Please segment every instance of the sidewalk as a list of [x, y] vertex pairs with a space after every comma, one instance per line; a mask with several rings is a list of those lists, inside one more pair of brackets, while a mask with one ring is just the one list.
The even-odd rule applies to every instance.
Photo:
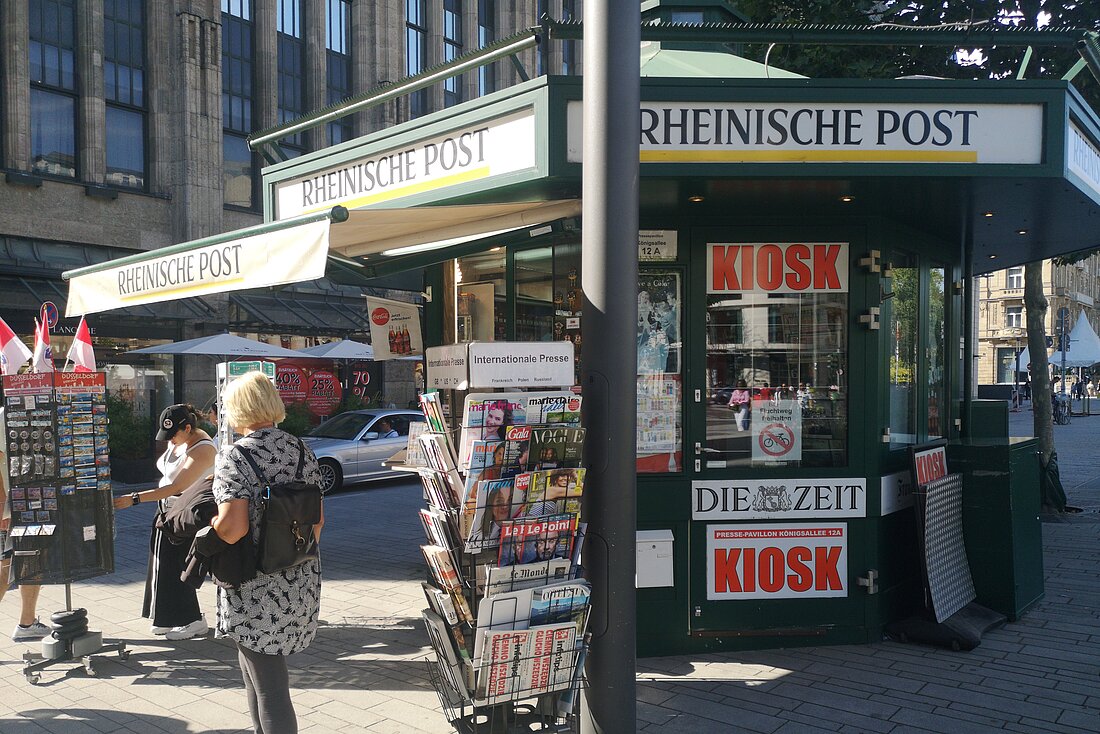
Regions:
[[[1068, 500], [1086, 512], [1043, 523], [1047, 596], [1020, 621], [987, 634], [978, 649], [960, 654], [898, 643], [643, 659], [638, 664], [638, 730], [648, 732], [1004, 732], [1100, 732], [1100, 466], [1093, 456], [1100, 432], [1100, 416], [1075, 418], [1069, 426], [1054, 426]], [[424, 541], [416, 515], [421, 490], [413, 484], [391, 483], [331, 496], [325, 533], [322, 625], [315, 644], [290, 660], [295, 705], [303, 732], [450, 732], [422, 662], [430, 654], [418, 615], [425, 602], [418, 584], [425, 571], [416, 546]], [[18, 595], [12, 592], [0, 607], [0, 733], [11, 734], [90, 732], [246, 732], [250, 725], [234, 649], [221, 640], [166, 641], [148, 634], [148, 620], [139, 618], [152, 507], [144, 505], [118, 512], [117, 573], [72, 585], [74, 606], [87, 607], [93, 628], [102, 630], [105, 638], [125, 640], [132, 653], [125, 662], [112, 653], [97, 660], [98, 677], [87, 677], [82, 667], [64, 663], [45, 670], [37, 687], [23, 678], [21, 654], [38, 646], [14, 644], [7, 638], [18, 614]], [[64, 587], [46, 587], [39, 608], [43, 616], [64, 607]], [[1011, 414], [1012, 433], [1030, 433], [1031, 412]], [[211, 621], [214, 614], [213, 587], [200, 590], [200, 601]]]

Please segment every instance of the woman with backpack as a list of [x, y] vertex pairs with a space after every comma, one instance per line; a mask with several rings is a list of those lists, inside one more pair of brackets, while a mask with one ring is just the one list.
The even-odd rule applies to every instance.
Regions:
[[[321, 588], [319, 554], [296, 565], [271, 573], [257, 572], [255, 577], [236, 588], [218, 588], [216, 635], [235, 640], [255, 732], [266, 734], [294, 734], [298, 729], [290, 694], [286, 656], [309, 647], [317, 631]], [[262, 512], [261, 497], [265, 487], [292, 482], [297, 478], [317, 486], [321, 481], [320, 469], [313, 453], [296, 437], [274, 426], [285, 418], [285, 408], [271, 382], [261, 372], [251, 372], [231, 382], [223, 395], [223, 420], [244, 436], [217, 456], [213, 489], [219, 512], [211, 523], [219, 538], [231, 545], [251, 532], [253, 540], [258, 542]], [[322, 509], [320, 520], [312, 529], [317, 540], [324, 520]], [[252, 464], [262, 467], [263, 476], [258, 478]]]

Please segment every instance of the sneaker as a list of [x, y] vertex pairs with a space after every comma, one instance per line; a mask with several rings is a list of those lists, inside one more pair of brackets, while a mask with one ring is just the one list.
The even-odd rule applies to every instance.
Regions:
[[208, 625], [204, 617], [202, 617], [187, 625], [174, 627], [165, 634], [165, 638], [171, 640], [181, 640], [204, 636], [208, 633], [209, 629]]
[[28, 626], [17, 625], [12, 635], [12, 640], [16, 642], [30, 642], [40, 640], [51, 633], [51, 629], [36, 618], [32, 624]]
[[151, 625], [150, 630], [150, 634], [160, 636], [165, 635], [169, 632], [175, 628], [171, 627]]

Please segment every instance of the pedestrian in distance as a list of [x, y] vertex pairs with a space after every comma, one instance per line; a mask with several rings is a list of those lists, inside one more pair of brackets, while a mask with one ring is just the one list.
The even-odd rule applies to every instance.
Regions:
[[728, 405], [729, 409], [736, 411], [736, 419], [737, 431], [742, 432], [748, 430], [751, 395], [748, 390], [746, 381], [743, 379], [737, 381], [736, 389], [731, 392], [731, 396]]
[[[254, 730], [258, 734], [296, 734], [298, 726], [290, 694], [287, 656], [305, 649], [313, 640], [317, 631], [321, 589], [320, 555], [274, 573], [257, 572], [255, 577], [236, 588], [218, 588], [216, 636], [230, 638], [235, 642]], [[310, 484], [321, 484], [320, 467], [313, 452], [294, 436], [276, 427], [286, 416], [285, 407], [271, 382], [261, 372], [250, 372], [231, 382], [223, 396], [223, 418], [242, 438], [218, 454], [214, 475], [213, 492], [219, 511], [211, 523], [218, 537], [231, 545], [251, 532], [254, 543], [259, 541], [263, 488], [295, 480], [300, 457], [303, 461], [301, 480]], [[258, 478], [241, 449], [245, 449], [266, 475]], [[324, 519], [323, 504], [319, 523], [314, 526], [314, 536], [318, 542]]]
[[[181, 492], [212, 471], [216, 450], [212, 437], [199, 427], [199, 417], [194, 407], [188, 404], [175, 404], [160, 413], [156, 440], [169, 442], [156, 464], [162, 475], [157, 488], [116, 497], [113, 504], [117, 511], [145, 502], [158, 502], [158, 515], [165, 514]], [[154, 521], [150, 545], [150, 552], [142, 615], [152, 620], [151, 633], [172, 640], [182, 640], [206, 635], [210, 629], [199, 607], [196, 589], [181, 581], [189, 546], [173, 544]]]
[[[11, 582], [11, 562], [14, 550], [10, 535], [11, 511], [8, 482], [8, 458], [0, 441], [0, 499], [0, 556], [0, 601], [2, 601]], [[41, 586], [23, 583], [19, 587], [21, 602], [21, 611], [19, 620], [12, 634], [12, 640], [16, 642], [31, 642], [40, 640], [50, 633], [50, 628], [38, 620], [36, 609]], [[4, 409], [0, 406], [0, 435], [6, 435], [4, 421]]]

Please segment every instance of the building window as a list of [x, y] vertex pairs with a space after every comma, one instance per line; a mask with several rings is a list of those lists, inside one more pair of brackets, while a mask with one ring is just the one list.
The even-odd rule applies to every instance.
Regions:
[[1010, 289], [1019, 289], [1023, 287], [1024, 271], [1024, 267], [1011, 267], [1006, 272], [1006, 287]]
[[[576, 67], [576, 52], [577, 42], [573, 40], [561, 41], [562, 55], [562, 74], [567, 75], [575, 75], [579, 72]], [[576, 0], [563, 0], [562, 9], [563, 21], [579, 20], [577, 17]]]
[[1006, 306], [1005, 311], [1005, 326], [1008, 328], [1024, 328], [1024, 323], [1023, 306]]
[[[549, 73], [548, 64], [548, 60], [550, 45], [546, 43], [541, 43], [536, 48], [536, 75], [541, 76]], [[549, 14], [549, 5], [548, 0], [537, 0], [536, 7], [536, 23], [541, 23], [543, 17]]]
[[[493, 43], [496, 38], [496, 0], [478, 0], [478, 46], [483, 48]], [[478, 71], [478, 95], [484, 95], [496, 90], [496, 62], [481, 66]]]
[[1018, 364], [1019, 371], [1024, 374], [1020, 375], [1014, 374], [1017, 363], [1017, 349], [1010, 347], [995, 347], [996, 357], [996, 368], [997, 372], [996, 382], [1000, 384], [1013, 383], [1018, 382], [1021, 378], [1026, 380], [1027, 364]]
[[[428, 36], [427, 21], [427, 0], [406, 0], [406, 75], [412, 76], [426, 69]], [[409, 94], [409, 109], [410, 119], [422, 116], [428, 112], [428, 98], [426, 88]]]
[[[347, 99], [351, 94], [351, 73], [350, 0], [327, 0], [326, 25], [326, 68], [327, 96], [326, 103], [331, 105]], [[350, 118], [346, 117], [328, 124], [328, 139], [331, 144], [343, 142], [352, 138], [353, 132]]]
[[[304, 109], [304, 43], [301, 31], [301, 23], [300, 0], [279, 0], [277, 22], [277, 42], [278, 92], [277, 111], [279, 124], [294, 120], [302, 116]], [[292, 156], [304, 152], [305, 148], [303, 133], [297, 133], [281, 140], [280, 143], [284, 150]]]
[[223, 170], [224, 204], [253, 209], [255, 199], [253, 177], [254, 159], [245, 139], [253, 128], [253, 25], [251, 19], [251, 0], [222, 0], [222, 42]]
[[[463, 51], [462, 22], [462, 0], [443, 0], [443, 27], [444, 31], [443, 42], [444, 62], [450, 62], [462, 55]], [[462, 101], [462, 78], [461, 75], [444, 80], [444, 107], [450, 107]]]
[[74, 0], [29, 0], [29, 41], [31, 153], [32, 169], [39, 174], [71, 178], [77, 177], [76, 134], [76, 115], [75, 42], [76, 30]]
[[144, 39], [145, 21], [143, 5], [139, 0], [104, 0], [104, 46], [103, 61], [106, 110], [106, 180], [109, 184], [138, 188], [145, 188], [145, 154]]

